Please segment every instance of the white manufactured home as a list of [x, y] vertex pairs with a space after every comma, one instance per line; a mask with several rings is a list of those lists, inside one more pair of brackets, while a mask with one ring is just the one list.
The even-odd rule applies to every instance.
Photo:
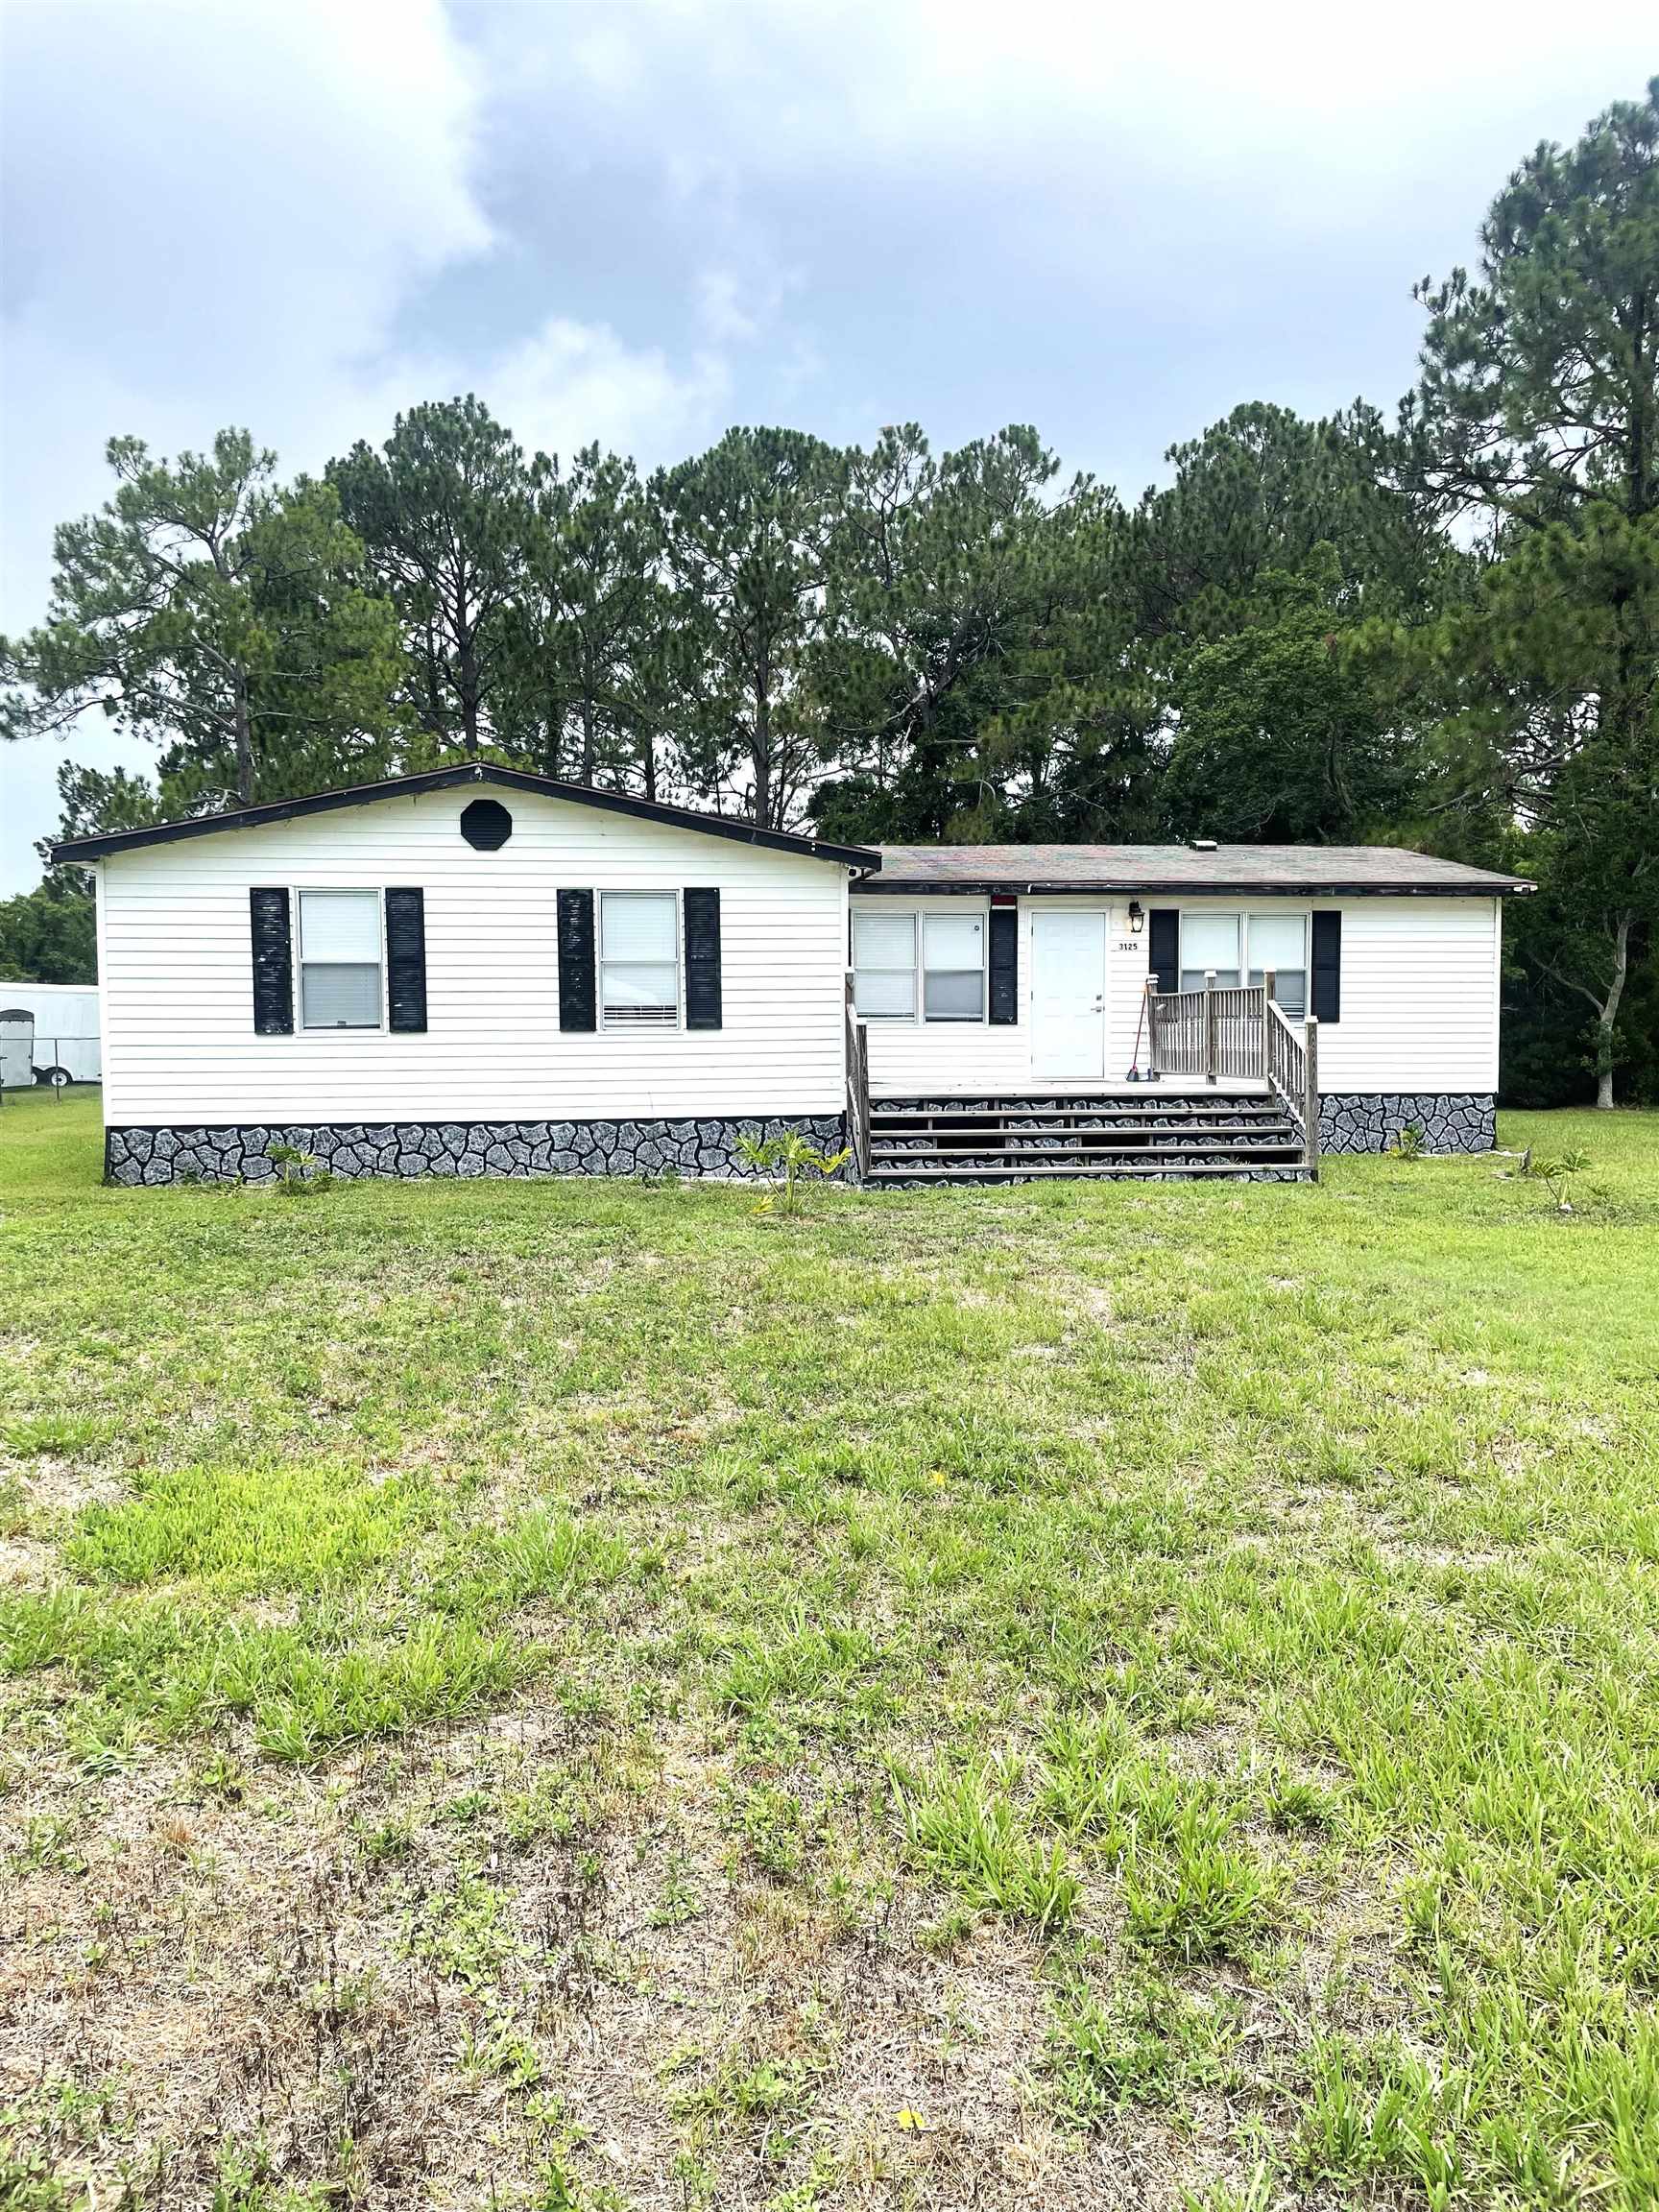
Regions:
[[1530, 888], [1522, 880], [1393, 849], [1232, 847], [854, 847], [480, 764], [60, 845], [54, 857], [97, 871], [107, 1174], [121, 1184], [270, 1175], [276, 1142], [351, 1174], [737, 1173], [739, 1134], [797, 1128], [832, 1149], [848, 1143], [864, 1181], [996, 1180], [1040, 1174], [1306, 1176], [1325, 1149], [1380, 1149], [1410, 1122], [1431, 1149], [1483, 1149], [1493, 1142], [1503, 898]]

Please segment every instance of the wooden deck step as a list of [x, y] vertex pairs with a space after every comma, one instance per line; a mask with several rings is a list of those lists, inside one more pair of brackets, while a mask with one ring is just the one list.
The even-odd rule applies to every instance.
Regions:
[[[1145, 1165], [1075, 1165], [1046, 1166], [1024, 1161], [1016, 1164], [978, 1166], [962, 1165], [898, 1166], [872, 1166], [865, 1182], [897, 1184], [926, 1181], [1021, 1181], [1038, 1177], [1135, 1180], [1247, 1177], [1255, 1162], [1235, 1155], [1226, 1161], [1175, 1166], [1150, 1171]], [[1259, 1164], [1301, 1175], [1300, 1154], [1288, 1159], [1264, 1161]]]
[[1031, 1142], [1061, 1142], [1084, 1149], [1083, 1140], [1107, 1143], [1118, 1139], [1127, 1143], [1148, 1142], [1161, 1139], [1229, 1137], [1247, 1139], [1262, 1136], [1295, 1138], [1294, 1127], [1286, 1118], [1264, 1117], [1246, 1121], [1208, 1121], [1082, 1128], [1018, 1123], [937, 1131], [916, 1128], [872, 1127], [872, 1142], [939, 1140], [941, 1149], [950, 1145], [972, 1150], [1003, 1139]]
[[1265, 1154], [1286, 1152], [1300, 1156], [1301, 1142], [1292, 1133], [1276, 1134], [1243, 1142], [1213, 1142], [1202, 1132], [1190, 1141], [1080, 1145], [1052, 1142], [1019, 1144], [992, 1140], [952, 1148], [872, 1142], [872, 1161], [974, 1159], [995, 1154], [1021, 1160], [1104, 1159], [1118, 1158], [1127, 1160], [1218, 1155], [1257, 1158]]
[[1014, 1119], [1051, 1120], [1108, 1118], [1129, 1121], [1222, 1113], [1244, 1117], [1283, 1118], [1284, 1108], [1268, 1096], [1211, 1095], [1203, 1097], [1170, 1097], [1157, 1100], [1084, 1101], [1055, 1105], [1009, 1102], [981, 1107], [946, 1107], [897, 1101], [871, 1102], [872, 1121], [900, 1119], [950, 1124]]
[[867, 1179], [872, 1184], [991, 1183], [1046, 1179], [1158, 1180], [1263, 1176], [1300, 1180], [1306, 1160], [1299, 1125], [1271, 1092], [1186, 1087], [1062, 1096], [1035, 1091], [999, 1097], [937, 1098], [924, 1094], [871, 1100]]

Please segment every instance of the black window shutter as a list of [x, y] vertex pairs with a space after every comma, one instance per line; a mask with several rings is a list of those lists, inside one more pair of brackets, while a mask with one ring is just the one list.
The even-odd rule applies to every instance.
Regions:
[[252, 887], [251, 892], [252, 958], [253, 1022], [256, 1035], [292, 1034], [294, 1026], [292, 941], [289, 892], [286, 888]]
[[1018, 1021], [1018, 949], [1019, 916], [1017, 907], [993, 907], [990, 911], [989, 950], [989, 1020], [992, 1024], [1015, 1024]]
[[1179, 909], [1154, 907], [1150, 910], [1148, 923], [1149, 971], [1160, 993], [1173, 993], [1179, 988], [1180, 973], [1179, 933]]
[[427, 1029], [426, 973], [422, 889], [419, 888], [388, 888], [384, 896], [388, 974], [389, 1028], [395, 1032], [423, 1032]]
[[1321, 1024], [1339, 1022], [1341, 989], [1341, 914], [1340, 910], [1316, 912], [1312, 916], [1311, 950], [1312, 965], [1311, 987], [1311, 1013]]
[[594, 897], [590, 890], [560, 890], [557, 895], [559, 1014], [561, 1030], [592, 1031], [596, 1029]]
[[718, 1030], [722, 1025], [722, 992], [720, 894], [718, 888], [685, 888], [683, 895], [684, 910], [686, 1010], [686, 1029]]

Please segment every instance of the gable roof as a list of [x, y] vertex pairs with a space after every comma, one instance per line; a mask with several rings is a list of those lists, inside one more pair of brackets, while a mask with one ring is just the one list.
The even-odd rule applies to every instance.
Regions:
[[150, 827], [70, 839], [53, 846], [53, 862], [82, 862], [135, 848], [212, 835], [436, 790], [483, 784], [528, 792], [666, 826], [866, 870], [876, 867], [879, 856], [875, 851], [758, 826], [742, 818], [718, 816], [485, 762], [473, 762], [304, 797], [273, 802]]
[[1183, 845], [882, 846], [878, 872], [856, 884], [859, 894], [1118, 893], [1142, 895], [1286, 893], [1319, 897], [1368, 895], [1491, 896], [1529, 892], [1534, 886], [1528, 880], [1403, 849], [1362, 846], [1220, 845], [1211, 849]]

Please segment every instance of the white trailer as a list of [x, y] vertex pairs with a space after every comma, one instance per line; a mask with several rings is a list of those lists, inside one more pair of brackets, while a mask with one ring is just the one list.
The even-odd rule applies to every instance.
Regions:
[[43, 1082], [59, 1088], [73, 1082], [97, 1082], [102, 1080], [100, 993], [96, 986], [56, 985], [0, 979], [0, 1085], [10, 1090]]

